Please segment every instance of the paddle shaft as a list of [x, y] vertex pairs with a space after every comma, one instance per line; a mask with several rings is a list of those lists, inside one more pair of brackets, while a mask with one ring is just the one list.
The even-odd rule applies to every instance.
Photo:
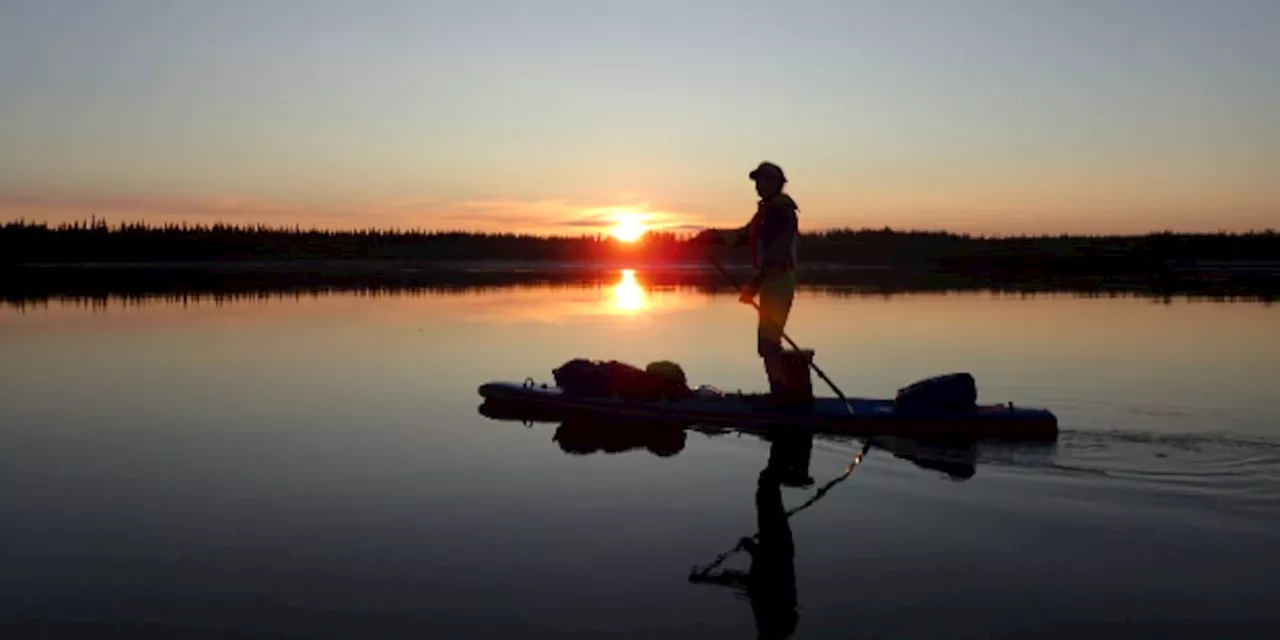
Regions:
[[[841, 400], [849, 412], [854, 413], [847, 399], [841, 390], [837, 386], [816, 364], [812, 358], [808, 358], [808, 365], [828, 384]], [[710, 260], [735, 288], [741, 291], [741, 287], [735, 278], [730, 274], [727, 271], [714, 256], [708, 255]], [[800, 347], [782, 330], [781, 335], [791, 347], [797, 351], [801, 351]], [[759, 305], [753, 299], [749, 302], [757, 311], [763, 313]]]

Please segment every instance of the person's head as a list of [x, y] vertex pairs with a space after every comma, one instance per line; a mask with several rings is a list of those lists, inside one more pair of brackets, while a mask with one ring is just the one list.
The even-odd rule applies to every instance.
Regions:
[[786, 176], [778, 165], [767, 161], [762, 163], [748, 175], [755, 182], [756, 192], [762, 198], [767, 198], [780, 194], [786, 182]]

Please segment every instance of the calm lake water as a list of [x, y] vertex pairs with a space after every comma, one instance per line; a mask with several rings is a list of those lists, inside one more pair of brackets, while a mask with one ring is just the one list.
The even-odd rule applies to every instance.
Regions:
[[[476, 387], [489, 380], [551, 379], [551, 369], [572, 357], [681, 363], [693, 383], [755, 391], [766, 386], [754, 346], [754, 312], [729, 295], [645, 288], [643, 272], [608, 286], [495, 288], [447, 293], [308, 295], [33, 304], [0, 308], [0, 630], [2, 637], [305, 637], [309, 638], [668, 637], [753, 638], [759, 631], [798, 638], [1271, 637], [1280, 611], [1280, 308], [1260, 303], [977, 293], [880, 296], [801, 293], [788, 332], [849, 395], [888, 397], [913, 380], [948, 371], [972, 371], [982, 400], [1050, 408], [1064, 431], [1055, 446], [977, 448], [969, 471], [949, 474], [891, 449], [873, 447], [853, 472], [770, 536], [789, 534], [795, 552], [760, 554], [752, 589], [689, 581], [691, 567], [708, 565], [784, 508], [800, 506], [847, 469], [862, 443], [816, 440], [808, 461], [813, 486], [756, 490], [771, 444], [753, 436], [691, 432], [655, 443], [620, 438], [605, 425], [525, 424], [482, 416]], [[752, 557], [733, 553], [717, 568], [748, 572]]]

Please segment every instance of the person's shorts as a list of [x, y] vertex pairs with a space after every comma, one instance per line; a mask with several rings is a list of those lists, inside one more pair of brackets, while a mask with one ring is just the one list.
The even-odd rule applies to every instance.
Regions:
[[762, 284], [759, 294], [758, 352], [761, 357], [782, 352], [782, 336], [794, 298], [796, 286], [796, 279], [794, 271], [786, 273], [768, 276]]

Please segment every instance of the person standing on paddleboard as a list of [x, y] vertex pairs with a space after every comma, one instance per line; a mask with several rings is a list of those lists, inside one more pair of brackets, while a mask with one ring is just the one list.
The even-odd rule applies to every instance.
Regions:
[[759, 199], [757, 210], [749, 222], [741, 228], [726, 230], [707, 229], [695, 239], [704, 244], [720, 244], [737, 247], [747, 245], [750, 249], [755, 275], [740, 291], [740, 301], [750, 305], [759, 295], [759, 316], [757, 350], [764, 363], [765, 370], [775, 401], [782, 401], [780, 390], [785, 389], [786, 377], [782, 359], [782, 337], [794, 299], [797, 283], [795, 271], [797, 258], [798, 227], [797, 204], [783, 189], [787, 181], [783, 169], [771, 162], [763, 162], [748, 175], [754, 182]]

